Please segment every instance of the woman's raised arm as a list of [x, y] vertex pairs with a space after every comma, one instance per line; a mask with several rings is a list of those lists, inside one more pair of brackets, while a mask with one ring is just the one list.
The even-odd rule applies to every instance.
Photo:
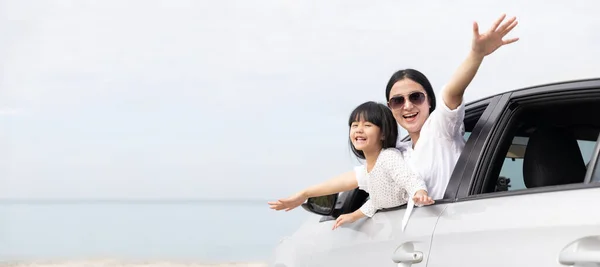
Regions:
[[473, 22], [473, 33], [472, 48], [467, 57], [457, 69], [443, 91], [443, 98], [446, 106], [453, 110], [457, 108], [462, 103], [465, 90], [476, 74], [485, 56], [489, 55], [502, 46], [515, 42], [520, 38], [503, 39], [511, 30], [517, 26], [518, 22], [514, 16], [501, 25], [506, 16], [504, 13], [500, 18], [499, 17], [487, 32], [480, 34], [477, 22]]

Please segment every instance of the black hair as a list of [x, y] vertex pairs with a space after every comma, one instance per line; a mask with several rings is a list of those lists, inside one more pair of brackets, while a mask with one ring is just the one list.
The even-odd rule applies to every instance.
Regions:
[[404, 79], [409, 79], [421, 85], [424, 89], [426, 91], [430, 106], [429, 113], [434, 112], [436, 105], [436, 101], [435, 94], [431, 85], [429, 81], [426, 76], [422, 73], [414, 69], [404, 69], [398, 71], [393, 74], [387, 84], [386, 89], [386, 102], [389, 101], [390, 93], [392, 88], [395, 83]]
[[[379, 127], [383, 137], [382, 144], [382, 149], [395, 147], [398, 136], [398, 126], [390, 109], [386, 105], [372, 101], [368, 101], [360, 105], [353, 110], [348, 121], [349, 128], [353, 123], [363, 119]], [[356, 149], [352, 143], [351, 137], [349, 137], [349, 143], [352, 151], [359, 159], [365, 159], [365, 156], [363, 152]]]

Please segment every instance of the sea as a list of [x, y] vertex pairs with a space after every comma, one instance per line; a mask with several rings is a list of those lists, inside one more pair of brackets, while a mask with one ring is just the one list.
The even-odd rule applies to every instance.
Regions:
[[300, 207], [288, 212], [270, 210], [266, 200], [144, 200], [140, 201], [122, 200], [0, 200], [0, 262], [99, 260], [105, 259], [159, 261], [177, 261], [210, 263], [245, 262], [266, 262], [272, 254], [274, 248], [283, 237], [290, 235], [311, 215]]

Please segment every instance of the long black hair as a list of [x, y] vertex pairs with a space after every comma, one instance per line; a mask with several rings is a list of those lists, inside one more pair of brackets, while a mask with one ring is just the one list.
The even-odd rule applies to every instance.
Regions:
[[389, 99], [391, 90], [394, 84], [397, 82], [407, 78], [421, 85], [424, 89], [426, 91], [430, 106], [429, 113], [434, 112], [436, 105], [436, 101], [435, 94], [432, 87], [430, 82], [424, 74], [414, 69], [404, 69], [396, 72], [392, 75], [387, 84], [386, 89], [386, 103]]
[[[372, 101], [368, 101], [360, 105], [353, 110], [348, 121], [349, 128], [352, 124], [352, 123], [360, 121], [362, 119], [371, 123], [379, 127], [383, 137], [382, 144], [382, 148], [390, 148], [395, 147], [398, 136], [398, 127], [391, 111], [386, 105]], [[349, 137], [349, 143], [353, 153], [360, 159], [365, 159], [365, 156], [363, 152], [356, 149], [352, 142], [351, 137]]]

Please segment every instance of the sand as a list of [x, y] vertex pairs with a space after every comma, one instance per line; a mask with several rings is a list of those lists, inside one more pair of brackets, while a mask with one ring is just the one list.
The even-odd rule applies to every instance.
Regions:
[[219, 263], [215, 264], [209, 263], [180, 262], [166, 261], [133, 261], [111, 260], [74, 260], [70, 261], [49, 261], [27, 262], [0, 262], [0, 267], [267, 267], [267, 263]]

